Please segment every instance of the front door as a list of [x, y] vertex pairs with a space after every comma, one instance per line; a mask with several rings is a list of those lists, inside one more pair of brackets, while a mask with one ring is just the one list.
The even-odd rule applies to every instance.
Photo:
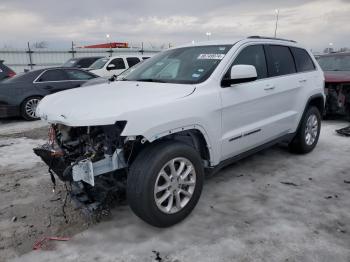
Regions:
[[[277, 125], [278, 121], [281, 116], [278, 115], [279, 111], [276, 94], [278, 93], [275, 86], [274, 79], [268, 78], [268, 73], [264, 45], [250, 45], [241, 48], [238, 55], [234, 60], [232, 66], [240, 64], [255, 66], [258, 76], [258, 80], [245, 83], [237, 84], [225, 88], [221, 88], [222, 108], [222, 160], [226, 159], [244, 152], [263, 144], [283, 134], [285, 130]], [[231, 67], [228, 71], [224, 77], [228, 77], [230, 73]]]

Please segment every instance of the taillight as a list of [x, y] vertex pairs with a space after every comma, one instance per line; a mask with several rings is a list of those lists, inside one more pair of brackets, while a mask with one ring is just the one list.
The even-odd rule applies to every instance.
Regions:
[[8, 74], [9, 79], [10, 78], [15, 76], [17, 74], [13, 71], [10, 71]]

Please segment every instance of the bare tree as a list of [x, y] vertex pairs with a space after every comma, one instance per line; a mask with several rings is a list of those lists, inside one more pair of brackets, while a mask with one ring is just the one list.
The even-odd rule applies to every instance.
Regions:
[[43, 49], [48, 47], [48, 43], [45, 41], [39, 41], [41, 42], [36, 42], [32, 44], [32, 47], [38, 49]]

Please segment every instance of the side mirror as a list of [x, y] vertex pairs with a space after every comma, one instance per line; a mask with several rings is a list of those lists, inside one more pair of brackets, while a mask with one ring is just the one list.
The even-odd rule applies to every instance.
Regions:
[[111, 70], [115, 70], [116, 69], [116, 65], [112, 64], [110, 64], [107, 66], [107, 70], [110, 71]]
[[243, 83], [254, 81], [257, 79], [257, 72], [255, 66], [249, 65], [234, 65], [231, 69], [230, 75], [230, 79], [223, 79], [222, 82], [222, 86], [224, 87], [228, 87], [234, 84]]

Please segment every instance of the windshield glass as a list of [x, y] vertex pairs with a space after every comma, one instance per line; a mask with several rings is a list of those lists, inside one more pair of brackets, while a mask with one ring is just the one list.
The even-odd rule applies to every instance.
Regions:
[[105, 64], [109, 61], [109, 58], [101, 58], [97, 60], [89, 67], [89, 68], [93, 70], [99, 69], [103, 68]]
[[318, 58], [318, 62], [321, 67], [324, 71], [350, 71], [350, 55], [336, 55], [332, 56], [322, 56]]
[[70, 59], [61, 66], [63, 67], [74, 67], [77, 60], [78, 59]]
[[128, 81], [135, 81], [158, 82], [171, 83], [194, 84], [205, 81], [212, 73], [233, 45], [212, 45], [210, 46], [194, 46], [174, 49], [163, 52], [147, 60], [136, 68], [136, 69], [128, 74], [123, 80]]

